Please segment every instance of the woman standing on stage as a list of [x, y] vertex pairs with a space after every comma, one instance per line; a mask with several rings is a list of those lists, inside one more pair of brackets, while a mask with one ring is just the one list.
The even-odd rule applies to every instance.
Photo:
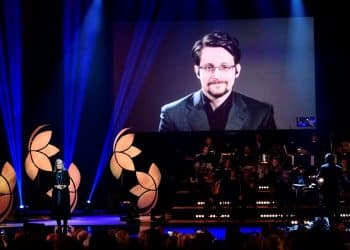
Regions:
[[[53, 216], [57, 223], [57, 233], [65, 235], [67, 234], [67, 222], [70, 215], [70, 203], [69, 188], [70, 179], [68, 171], [65, 169], [63, 161], [60, 159], [56, 159], [55, 164], [55, 168], [53, 172], [53, 179], [54, 185], [52, 197], [52, 212]], [[63, 229], [62, 226], [62, 221], [63, 223]]]

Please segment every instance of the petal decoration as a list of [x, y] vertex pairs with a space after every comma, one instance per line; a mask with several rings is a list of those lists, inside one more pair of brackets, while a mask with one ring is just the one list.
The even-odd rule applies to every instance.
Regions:
[[[14, 170], [11, 165], [10, 163], [6, 162], [1, 172], [2, 174], [0, 177], [0, 223], [5, 219], [7, 218], [11, 211], [13, 203], [13, 194], [12, 192], [14, 187], [16, 183], [16, 176]], [[10, 178], [8, 180], [6, 176]]]
[[11, 195], [1, 195], [0, 198], [0, 213], [1, 217], [0, 221], [1, 221], [7, 217], [7, 215], [11, 209], [12, 205], [12, 201], [13, 199]]
[[138, 199], [137, 206], [140, 209], [144, 209], [150, 206], [151, 206], [155, 199], [156, 195], [157, 192], [152, 190], [147, 192], [146, 192]]
[[136, 176], [140, 185], [144, 187], [146, 189], [151, 190], [155, 190], [156, 188], [156, 187], [155, 183], [153, 179], [150, 175], [143, 172], [137, 171], [136, 174]]
[[31, 156], [32, 155], [28, 154], [25, 160], [25, 170], [28, 176], [31, 180], [33, 180], [35, 179], [37, 175], [39, 170], [34, 164], [31, 158]]
[[147, 214], [150, 213], [152, 208], [154, 208], [157, 203], [158, 199], [158, 192], [156, 192], [156, 194], [154, 198], [152, 203], [147, 210], [143, 212], [143, 214]]
[[49, 125], [47, 124], [43, 124], [45, 125], [38, 126], [32, 133], [29, 140], [28, 147], [28, 151], [31, 151], [31, 146], [34, 139], [34, 138], [39, 131], [43, 128]]
[[133, 162], [131, 158], [127, 155], [123, 153], [118, 153], [117, 151], [116, 156], [116, 158], [119, 165], [124, 169], [131, 171], [135, 171], [134, 163]]
[[0, 176], [0, 196], [2, 196], [7, 195], [11, 193], [8, 182], [3, 176]]
[[132, 158], [136, 157], [138, 155], [142, 152], [141, 150], [134, 146], [131, 146], [131, 147], [124, 151], [124, 153], [128, 155]]
[[138, 197], [140, 196], [147, 191], [149, 191], [140, 185], [137, 185], [133, 187], [129, 190], [129, 192]]
[[121, 175], [123, 169], [118, 163], [116, 160], [116, 157], [113, 155], [110, 161], [110, 168], [112, 173], [115, 178], [119, 179]]
[[7, 208], [4, 212], [5, 213], [0, 214], [1, 218], [0, 216], [0, 223], [2, 223], [9, 215], [11, 213], [14, 199], [13, 196], [10, 196], [10, 200]]
[[77, 204], [78, 197], [78, 193], [77, 191], [80, 184], [81, 177], [80, 174], [79, 170], [76, 165], [72, 162], [68, 170], [70, 177], [69, 193], [70, 195], [70, 211], [73, 212]]
[[52, 165], [50, 161], [50, 160], [47, 155], [42, 153], [43, 152], [35, 151], [31, 151], [30, 153], [31, 159], [34, 163], [36, 167], [42, 170], [47, 171], [52, 171]]
[[148, 215], [149, 215], [150, 211], [151, 213], [152, 208], [154, 208], [157, 203], [158, 197], [158, 192], [156, 192], [155, 198], [153, 200], [152, 204], [150, 204], [147, 208], [146, 206], [143, 210], [142, 208], [141, 214]]
[[70, 183], [68, 189], [69, 187], [69, 192], [71, 193], [72, 192], [76, 192], [78, 187], [76, 185], [73, 179], [71, 177], [70, 179]]
[[2, 172], [1, 170], [1, 175], [6, 179], [9, 184], [11, 192], [14, 190], [16, 183], [16, 174], [14, 169], [10, 163], [8, 162], [6, 162], [3, 167]]
[[81, 178], [80, 172], [76, 165], [73, 163], [71, 163], [68, 169], [68, 172], [71, 179], [71, 181], [73, 181], [76, 188], [77, 190], [80, 184]]
[[149, 170], [149, 175], [152, 176], [152, 177], [155, 182], [156, 188], [158, 188], [161, 180], [161, 174], [159, 170], [159, 169], [156, 164], [152, 163]]
[[60, 150], [60, 149], [50, 144], [49, 143], [46, 147], [41, 150], [41, 152], [49, 157], [51, 157], [57, 154]]
[[132, 144], [134, 140], [134, 134], [130, 133], [131, 134], [128, 134], [121, 136], [119, 140], [117, 140], [116, 144], [115, 151], [119, 152], [123, 152], [129, 148]]
[[113, 151], [116, 151], [116, 147], [117, 141], [118, 141], [120, 136], [126, 131], [130, 129], [129, 128], [125, 128], [123, 129], [119, 132], [115, 138], [113, 145]]
[[77, 192], [70, 192], [70, 211], [73, 212], [77, 204], [78, 196]]
[[52, 136], [52, 131], [50, 130], [46, 130], [48, 131], [41, 132], [34, 137], [33, 141], [31, 141], [30, 150], [30, 151], [34, 150], [39, 151], [45, 148], [49, 143]]

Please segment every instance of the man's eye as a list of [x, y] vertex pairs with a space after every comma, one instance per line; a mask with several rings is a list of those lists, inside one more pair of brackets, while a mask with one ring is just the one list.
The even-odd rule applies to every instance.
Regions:
[[213, 70], [215, 68], [211, 65], [207, 65], [206, 68], [206, 70]]
[[222, 70], [226, 70], [230, 69], [230, 66], [224, 65], [223, 65], [219, 68]]

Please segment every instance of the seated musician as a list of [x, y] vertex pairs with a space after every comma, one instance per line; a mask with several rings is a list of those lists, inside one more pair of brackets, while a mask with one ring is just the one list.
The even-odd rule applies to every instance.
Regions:
[[203, 181], [204, 178], [212, 171], [213, 171], [213, 164], [214, 164], [212, 155], [209, 152], [209, 147], [205, 144], [202, 148], [201, 153], [197, 154], [194, 160], [193, 166], [194, 170], [194, 174], [191, 178], [191, 182], [198, 182]]
[[215, 155], [211, 150], [210, 152], [210, 148], [206, 143], [202, 148], [201, 153], [196, 156], [193, 163], [194, 174], [190, 179], [191, 184], [196, 184], [197, 190], [201, 198], [208, 201], [212, 201], [216, 199], [219, 195], [220, 189], [220, 173]]

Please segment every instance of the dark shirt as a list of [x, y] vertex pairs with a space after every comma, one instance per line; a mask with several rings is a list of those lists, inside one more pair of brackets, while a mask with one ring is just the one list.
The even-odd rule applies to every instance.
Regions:
[[214, 112], [210, 104], [210, 100], [204, 95], [202, 93], [204, 102], [204, 108], [207, 115], [208, 120], [210, 129], [212, 131], [220, 131], [225, 130], [225, 129], [229, 114], [232, 104], [232, 92], [231, 94]]
[[[53, 172], [53, 176], [54, 186], [52, 196], [53, 216], [57, 219], [65, 219], [69, 217], [70, 215], [70, 202], [69, 187], [70, 179], [69, 174], [67, 170], [64, 170], [60, 171], [55, 171]], [[63, 185], [63, 187], [61, 188], [56, 188], [55, 185]]]

